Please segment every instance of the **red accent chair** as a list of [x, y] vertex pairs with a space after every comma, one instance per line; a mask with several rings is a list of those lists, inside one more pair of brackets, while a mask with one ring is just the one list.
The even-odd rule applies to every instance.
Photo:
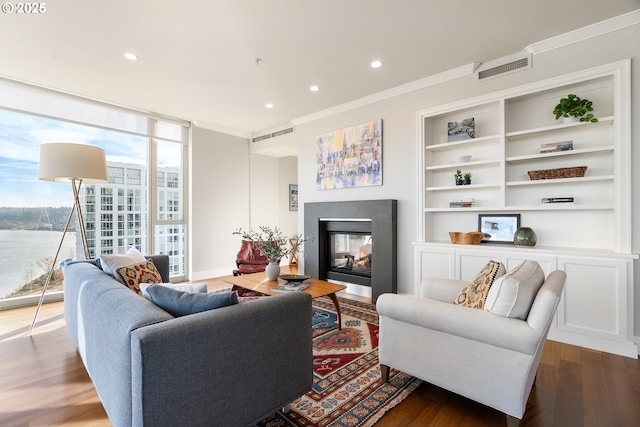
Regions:
[[260, 253], [260, 249], [256, 247], [255, 242], [251, 241], [243, 240], [240, 250], [237, 255], [236, 260], [237, 269], [232, 271], [234, 276], [259, 272], [263, 272], [269, 262], [267, 258]]

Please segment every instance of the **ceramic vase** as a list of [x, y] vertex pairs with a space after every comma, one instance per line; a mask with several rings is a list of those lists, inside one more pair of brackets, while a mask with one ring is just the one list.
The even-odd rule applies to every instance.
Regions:
[[514, 242], [515, 246], [526, 247], [532, 247], [536, 245], [537, 241], [537, 236], [533, 229], [526, 227], [519, 227], [514, 234]]
[[271, 281], [276, 280], [280, 274], [280, 266], [278, 262], [276, 262], [270, 261], [268, 265], [266, 266], [265, 271], [267, 279]]

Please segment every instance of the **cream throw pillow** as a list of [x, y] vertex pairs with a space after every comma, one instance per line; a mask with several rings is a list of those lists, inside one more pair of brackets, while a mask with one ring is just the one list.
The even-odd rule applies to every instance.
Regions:
[[536, 261], [526, 260], [505, 275], [497, 279], [490, 288], [485, 302], [484, 309], [494, 314], [504, 317], [526, 319], [539, 289], [545, 280], [545, 276], [540, 266]]
[[146, 262], [146, 258], [134, 247], [131, 247], [125, 254], [103, 255], [99, 257], [101, 267], [104, 272], [111, 275], [115, 278], [119, 280], [119, 278], [116, 273], [117, 270], [123, 267]]

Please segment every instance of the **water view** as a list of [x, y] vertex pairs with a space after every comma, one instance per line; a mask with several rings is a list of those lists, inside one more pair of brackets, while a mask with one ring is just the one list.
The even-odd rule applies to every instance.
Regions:
[[[49, 264], [56, 252], [63, 232], [55, 231], [9, 230], [0, 230], [0, 298], [6, 298], [32, 280], [48, 271]], [[58, 264], [68, 258], [74, 259], [76, 255], [76, 232], [69, 232], [65, 237], [57, 262]]]

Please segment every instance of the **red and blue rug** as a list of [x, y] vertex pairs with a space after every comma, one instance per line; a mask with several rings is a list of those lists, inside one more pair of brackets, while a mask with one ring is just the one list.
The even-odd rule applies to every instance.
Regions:
[[259, 427], [292, 426], [321, 427], [338, 426], [361, 427], [371, 426], [382, 417], [385, 413], [403, 400], [420, 384], [420, 380], [392, 369], [387, 383], [382, 382], [379, 368], [378, 353], [378, 316], [374, 305], [346, 299], [339, 298], [343, 323], [343, 328], [339, 331], [334, 305], [328, 298], [318, 298], [313, 300], [313, 332], [314, 378], [312, 390], [292, 403], [287, 413], [278, 412], [259, 423]]

